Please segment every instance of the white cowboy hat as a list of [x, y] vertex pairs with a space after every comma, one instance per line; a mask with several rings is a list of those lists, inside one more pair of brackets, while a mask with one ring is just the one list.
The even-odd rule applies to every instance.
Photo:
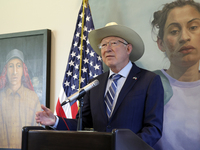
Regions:
[[94, 30], [91, 31], [88, 36], [89, 40], [91, 46], [97, 54], [101, 56], [101, 50], [99, 49], [99, 45], [104, 38], [107, 37], [113, 36], [115, 37], [119, 37], [123, 39], [130, 44], [132, 44], [133, 48], [131, 54], [130, 52], [130, 57], [129, 59], [133, 62], [134, 62], [141, 58], [144, 52], [144, 45], [143, 41], [139, 35], [133, 30], [125, 26], [119, 25], [115, 22], [111, 22], [107, 24], [106, 25], [106, 26], [102, 28]]

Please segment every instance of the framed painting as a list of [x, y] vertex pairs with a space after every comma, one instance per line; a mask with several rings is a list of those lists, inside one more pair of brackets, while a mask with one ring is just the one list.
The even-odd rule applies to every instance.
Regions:
[[1, 123], [0, 132], [0, 148], [7, 149], [21, 149], [21, 130], [23, 126], [35, 126], [40, 125], [35, 123], [35, 113], [41, 109], [41, 104], [42, 104], [48, 107], [50, 106], [50, 70], [51, 48], [51, 31], [48, 29], [42, 29], [44, 30], [39, 30], [6, 34], [0, 35], [0, 125]]

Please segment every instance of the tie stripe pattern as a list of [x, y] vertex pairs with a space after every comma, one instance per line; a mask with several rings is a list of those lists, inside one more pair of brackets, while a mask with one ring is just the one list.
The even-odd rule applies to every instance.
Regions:
[[117, 82], [121, 77], [121, 75], [117, 74], [113, 74], [110, 78], [114, 79], [113, 80], [110, 87], [109, 88], [106, 94], [105, 98], [105, 102], [107, 109], [107, 114], [109, 118], [110, 118], [110, 117], [112, 110], [113, 103], [116, 92], [117, 86]]

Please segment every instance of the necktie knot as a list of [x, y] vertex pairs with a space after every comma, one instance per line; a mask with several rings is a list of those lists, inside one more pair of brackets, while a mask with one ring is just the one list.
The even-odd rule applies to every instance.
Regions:
[[110, 77], [112, 78], [114, 82], [117, 82], [121, 77], [121, 75], [119, 74], [114, 74]]

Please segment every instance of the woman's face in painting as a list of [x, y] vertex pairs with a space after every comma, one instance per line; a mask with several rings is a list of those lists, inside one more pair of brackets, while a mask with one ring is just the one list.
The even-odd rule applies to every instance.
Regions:
[[188, 5], [181, 7], [177, 7], [171, 10], [168, 15], [165, 25], [164, 29], [164, 33], [163, 40], [159, 39], [158, 40], [158, 45], [160, 49], [166, 53], [171, 63], [171, 64], [181, 66], [190, 66], [199, 63], [200, 57], [200, 13], [193, 7], [189, 5]]

